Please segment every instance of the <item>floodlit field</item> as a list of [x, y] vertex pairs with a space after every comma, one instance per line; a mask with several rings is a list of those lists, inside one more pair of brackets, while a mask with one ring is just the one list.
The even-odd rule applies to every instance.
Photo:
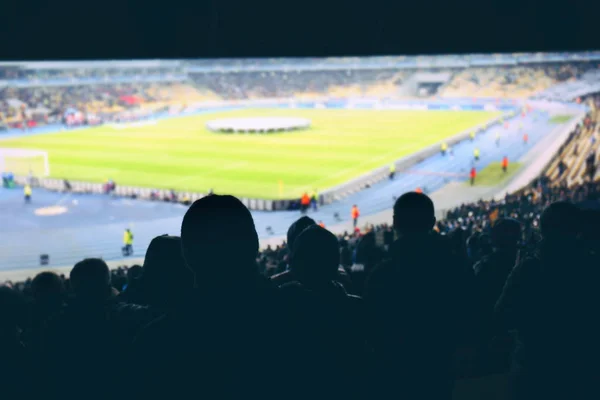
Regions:
[[[335, 186], [488, 120], [499, 114], [491, 112], [445, 111], [352, 110], [313, 110], [258, 109], [232, 111], [161, 120], [154, 125], [105, 126], [76, 131], [34, 136], [1, 141], [0, 147], [23, 148], [45, 150], [49, 155], [51, 176], [83, 181], [102, 182], [109, 178], [115, 180], [117, 184], [203, 192], [212, 188], [215, 192], [262, 198], [298, 197], [303, 191], [320, 190]], [[206, 121], [217, 118], [246, 117], [250, 116], [288, 116], [309, 118], [313, 122], [310, 130], [276, 134], [220, 134], [205, 130]]]

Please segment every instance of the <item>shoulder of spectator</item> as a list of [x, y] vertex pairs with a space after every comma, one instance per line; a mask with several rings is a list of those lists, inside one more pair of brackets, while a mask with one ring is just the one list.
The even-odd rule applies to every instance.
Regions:
[[387, 260], [376, 266], [372, 272], [368, 275], [365, 286], [365, 299], [371, 297], [382, 290], [385, 286], [390, 285], [391, 280], [394, 274], [394, 265], [391, 260]]
[[490, 257], [487, 255], [481, 258], [473, 267], [473, 269], [475, 276], [479, 276], [483, 271], [484, 273], [487, 267], [490, 262]]
[[285, 271], [270, 277], [271, 282], [279, 286], [289, 282], [293, 280], [293, 276], [291, 272], [291, 271]]

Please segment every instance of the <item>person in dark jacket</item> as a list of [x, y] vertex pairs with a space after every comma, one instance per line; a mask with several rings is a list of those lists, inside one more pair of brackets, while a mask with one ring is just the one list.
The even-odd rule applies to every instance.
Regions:
[[157, 237], [152, 240], [146, 253], [141, 280], [143, 303], [159, 310], [167, 310], [179, 307], [188, 300], [194, 285], [194, 277], [191, 270], [186, 265], [182, 252], [181, 241], [180, 237], [163, 235]]
[[[287, 244], [289, 252], [292, 249], [296, 238], [307, 228], [313, 226], [317, 226], [316, 222], [312, 219], [306, 216], [303, 216], [292, 224], [289, 228], [287, 234]], [[272, 282], [278, 286], [297, 280], [293, 275], [292, 271], [288, 269], [288, 270], [272, 276], [271, 278]], [[336, 280], [338, 282], [347, 290], [351, 290], [352, 285], [349, 276], [341, 265], [339, 265]]]
[[29, 354], [20, 338], [20, 333], [26, 326], [27, 305], [24, 296], [11, 288], [0, 286], [0, 366], [2, 386], [2, 398], [10, 398], [31, 399], [36, 398], [31, 381], [34, 376], [33, 364]]
[[291, 268], [298, 281], [285, 284], [281, 288], [294, 323], [293, 346], [291, 350], [296, 360], [292, 368], [296, 377], [301, 378], [295, 388], [296, 395], [307, 398], [318, 393], [319, 398], [358, 398], [363, 392], [361, 387], [364, 377], [360, 372], [364, 365], [364, 338], [362, 334], [362, 303], [359, 297], [349, 295], [339, 283], [335, 281], [339, 262], [339, 244], [335, 235], [321, 227], [311, 226], [304, 230], [295, 241], [291, 256]]
[[349, 268], [349, 272], [352, 283], [352, 293], [356, 295], [362, 296], [364, 291], [365, 281], [374, 268], [383, 261], [384, 253], [381, 247], [377, 246], [375, 232], [370, 232], [360, 238], [356, 248], [355, 261]]
[[250, 211], [236, 198], [231, 196], [211, 195], [194, 202], [184, 216], [181, 228], [182, 255], [195, 276], [195, 290], [190, 300], [182, 306], [169, 312], [146, 327], [136, 340], [131, 356], [133, 380], [140, 383], [128, 394], [128, 398], [187, 398], [191, 396], [201, 398], [239, 399], [244, 398], [269, 399], [280, 398], [281, 394], [290, 387], [285, 380], [288, 375], [287, 358], [283, 351], [290, 333], [286, 328], [286, 315], [280, 293], [270, 281], [259, 274], [256, 262], [259, 245], [257, 232]]
[[479, 304], [481, 305], [481, 317], [484, 321], [484, 330], [489, 335], [491, 334], [493, 315], [495, 305], [502, 292], [505, 283], [517, 260], [519, 240], [521, 239], [521, 224], [517, 221], [513, 219], [501, 219], [496, 222], [492, 229], [491, 237], [493, 248], [492, 253], [483, 257], [474, 267]]
[[465, 329], [471, 315], [467, 313], [473, 300], [466, 296], [473, 291], [466, 286], [470, 280], [469, 268], [454, 258], [450, 244], [440, 236], [431, 232], [435, 222], [434, 207], [430, 198], [423, 194], [412, 192], [400, 196], [394, 206], [394, 226], [399, 238], [390, 248], [391, 259], [376, 268], [367, 281], [365, 299], [367, 318], [367, 338], [373, 350], [374, 365], [370, 392], [375, 392], [375, 398], [450, 399], [452, 395], [453, 381], [452, 368], [453, 356], [459, 344], [461, 329]]
[[61, 278], [56, 274], [52, 272], [40, 272], [33, 280], [31, 286], [31, 291], [33, 298], [31, 324], [25, 334], [27, 347], [33, 352], [37, 352], [41, 350], [42, 336], [49, 321], [61, 312], [64, 306], [66, 298], [66, 292], [64, 284]]
[[[70, 274], [70, 281], [74, 296], [70, 299], [62, 312], [48, 322], [47, 330], [43, 336], [44, 340], [39, 369], [44, 372], [45, 395], [55, 398], [74, 399], [83, 397], [95, 399], [112, 398], [119, 377], [124, 376], [127, 371], [126, 366], [122, 361], [133, 339], [139, 330], [152, 319], [152, 315], [140, 307], [115, 302], [115, 293], [111, 286], [111, 276], [107, 264], [99, 259], [85, 259], [75, 265]], [[69, 390], [65, 391], [63, 378], [69, 376]], [[114, 385], [106, 385], [112, 380]]]
[[600, 268], [578, 238], [581, 232], [581, 211], [575, 206], [566, 202], [555, 202], [545, 209], [540, 220], [542, 239], [536, 256], [526, 258], [518, 264], [510, 274], [496, 307], [496, 315], [499, 326], [506, 330], [517, 330], [517, 343], [511, 369], [511, 387], [514, 399], [550, 398], [600, 398], [598, 358], [600, 360], [600, 327], [595, 317], [600, 307]]
[[512, 337], [505, 332], [498, 332], [494, 325], [494, 307], [501, 294], [506, 281], [517, 261], [519, 254], [519, 242], [521, 238], [521, 224], [513, 219], [507, 218], [498, 220], [493, 226], [491, 234], [492, 252], [485, 256], [474, 266], [478, 313], [476, 320], [480, 322], [479, 328], [481, 333], [479, 339], [479, 369], [484, 373], [505, 372], [510, 364], [510, 354], [513, 343]]

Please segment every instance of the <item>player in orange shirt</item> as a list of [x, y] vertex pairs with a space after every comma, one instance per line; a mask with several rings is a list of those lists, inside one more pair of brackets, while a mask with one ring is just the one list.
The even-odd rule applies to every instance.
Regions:
[[310, 206], [311, 200], [307, 193], [304, 193], [301, 199], [301, 211], [302, 213], [306, 213], [306, 212]]
[[351, 216], [353, 220], [353, 227], [356, 228], [357, 224], [358, 218], [360, 215], [359, 209], [358, 209], [357, 205], [353, 205], [351, 212]]
[[504, 156], [502, 162], [502, 169], [505, 174], [507, 172], [508, 164], [508, 157], [506, 156]]

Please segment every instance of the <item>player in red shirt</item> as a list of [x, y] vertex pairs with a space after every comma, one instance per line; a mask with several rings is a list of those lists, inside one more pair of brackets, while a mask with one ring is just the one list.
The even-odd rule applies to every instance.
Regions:
[[508, 157], [506, 156], [504, 156], [502, 162], [502, 169], [505, 174], [507, 172], [508, 164]]
[[358, 217], [360, 216], [360, 213], [358, 208], [357, 205], [353, 205], [351, 212], [351, 216], [353, 220], [353, 227], [356, 228], [357, 226]]
[[474, 167], [472, 167], [470, 173], [470, 181], [472, 186], [474, 185], [476, 176], [477, 175], [476, 168]]

